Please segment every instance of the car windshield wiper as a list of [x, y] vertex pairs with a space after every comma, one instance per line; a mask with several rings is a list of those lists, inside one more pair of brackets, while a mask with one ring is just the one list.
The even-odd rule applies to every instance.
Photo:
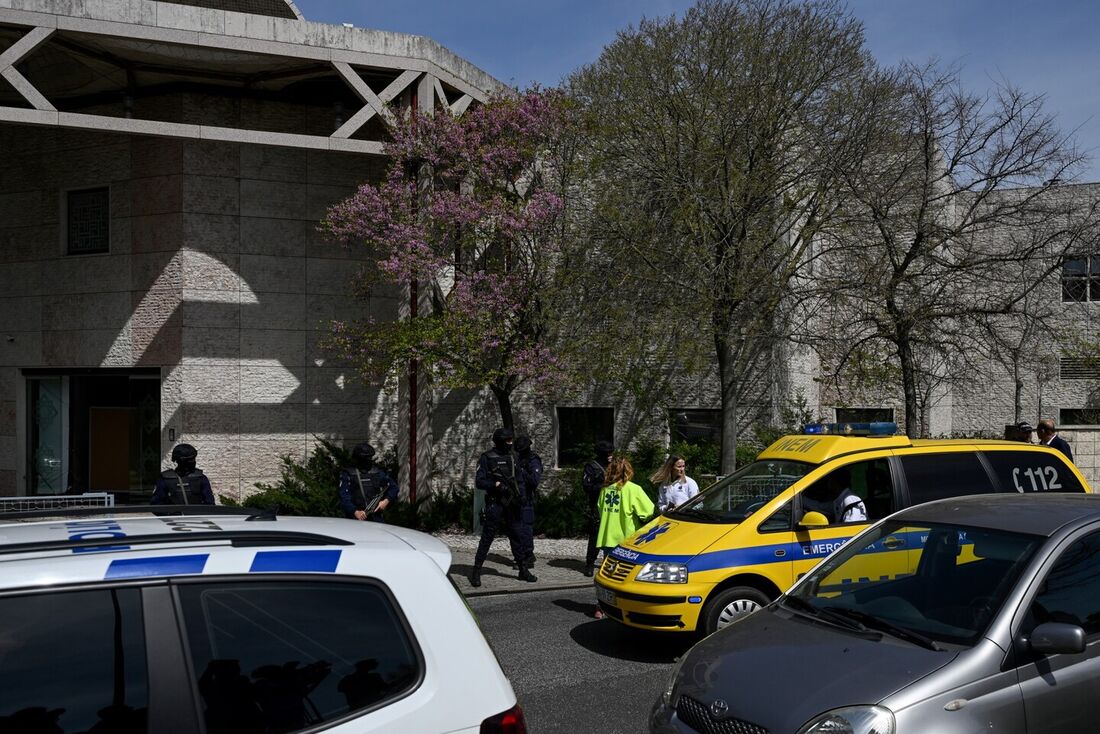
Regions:
[[788, 595], [783, 598], [783, 603], [791, 608], [808, 614], [817, 618], [823, 618], [835, 624], [845, 628], [861, 632], [867, 632], [867, 627], [858, 621], [847, 616], [836, 613], [833, 609], [825, 607], [819, 607], [800, 597]]
[[835, 614], [845, 616], [855, 621], [861, 622], [868, 627], [884, 632], [894, 637], [905, 640], [934, 651], [944, 651], [934, 640], [919, 633], [894, 624], [880, 617], [858, 610], [841, 607], [829, 608]]

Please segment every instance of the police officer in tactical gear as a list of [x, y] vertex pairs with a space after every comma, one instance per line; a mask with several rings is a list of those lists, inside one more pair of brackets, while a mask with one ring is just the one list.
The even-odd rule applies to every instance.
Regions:
[[540, 456], [531, 449], [532, 443], [528, 436], [520, 436], [515, 439], [514, 446], [516, 452], [518, 464], [522, 467], [528, 478], [528, 496], [523, 506], [521, 519], [524, 525], [525, 557], [529, 568], [533, 566], [535, 562], [533, 539], [533, 528], [535, 520], [534, 504], [537, 497], [537, 488], [541, 481], [544, 469], [543, 463]]
[[180, 505], [195, 504], [214, 505], [215, 501], [209, 480], [200, 469], [196, 468], [197, 450], [189, 444], [182, 443], [172, 448], [171, 459], [176, 465], [176, 469], [163, 471], [156, 483], [150, 504], [165, 504]]
[[522, 521], [523, 507], [529, 494], [528, 476], [512, 451], [513, 431], [508, 428], [499, 428], [493, 434], [494, 447], [480, 456], [475, 479], [475, 487], [486, 492], [486, 503], [482, 516], [482, 535], [475, 555], [474, 566], [470, 578], [471, 585], [478, 588], [481, 584], [481, 570], [493, 540], [502, 529], [510, 541], [511, 550], [519, 570], [518, 579], [534, 583], [538, 579], [530, 573], [526, 553], [528, 542], [526, 538], [526, 527]]
[[598, 502], [601, 490], [606, 485], [605, 474], [614, 450], [613, 444], [605, 440], [600, 440], [595, 445], [595, 457], [585, 465], [582, 477], [582, 485], [588, 504], [587, 520], [588, 540], [584, 572], [585, 576], [593, 577], [595, 561], [597, 556], [597, 536], [599, 531], [600, 517]]
[[352, 466], [342, 469], [340, 474], [339, 489], [340, 502], [346, 516], [350, 519], [384, 522], [382, 513], [388, 505], [397, 500], [398, 494], [398, 487], [395, 481], [380, 467], [375, 462], [376, 450], [368, 443], [361, 443], [352, 448]]

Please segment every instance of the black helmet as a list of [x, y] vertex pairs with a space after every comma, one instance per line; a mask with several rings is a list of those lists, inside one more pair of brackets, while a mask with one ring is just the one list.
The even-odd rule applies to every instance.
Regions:
[[597, 458], [601, 459], [605, 459], [615, 451], [614, 445], [610, 441], [602, 440], [595, 443], [595, 453]]
[[175, 464], [181, 461], [194, 460], [197, 456], [197, 451], [191, 444], [182, 443], [175, 446], [171, 453], [171, 459]]
[[352, 451], [352, 459], [356, 466], [364, 468], [369, 467], [373, 462], [377, 451], [368, 443], [364, 442], [356, 445]]
[[532, 444], [530, 437], [526, 436], [518, 436], [514, 442], [514, 447], [517, 453], [523, 454], [530, 451]]
[[514, 437], [514, 433], [511, 428], [503, 427], [494, 431], [492, 439], [495, 447], [499, 450], [510, 450], [509, 443]]

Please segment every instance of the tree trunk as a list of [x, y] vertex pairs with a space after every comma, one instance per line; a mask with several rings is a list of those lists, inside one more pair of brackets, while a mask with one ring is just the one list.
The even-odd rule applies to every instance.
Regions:
[[1024, 387], [1024, 383], [1021, 377], [1019, 359], [1013, 363], [1014, 381], [1015, 386], [1014, 393], [1014, 422], [1020, 422], [1022, 413], [1022, 395]]
[[506, 428], [514, 429], [514, 424], [512, 408], [510, 398], [511, 391], [494, 385], [490, 387], [497, 400], [501, 419], [501, 425]]
[[916, 379], [916, 369], [911, 341], [908, 335], [903, 333], [897, 336], [897, 346], [902, 374], [905, 406], [905, 425], [906, 435], [912, 438], [921, 437], [919, 406], [918, 405]]
[[718, 374], [721, 393], [721, 421], [720, 474], [729, 474], [736, 470], [737, 430], [737, 417], [738, 405], [735, 387], [735, 354], [727, 339], [720, 336], [715, 336], [718, 367]]

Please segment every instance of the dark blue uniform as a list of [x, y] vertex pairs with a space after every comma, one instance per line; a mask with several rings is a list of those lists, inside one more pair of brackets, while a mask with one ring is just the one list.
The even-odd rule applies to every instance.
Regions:
[[523, 538], [525, 547], [524, 557], [530, 564], [534, 559], [533, 528], [535, 521], [535, 511], [534, 507], [537, 494], [537, 489], [541, 481], [544, 469], [543, 462], [536, 452], [528, 450], [518, 453], [519, 462], [528, 478], [528, 495], [521, 509], [521, 520], [524, 526]]
[[195, 504], [214, 505], [215, 501], [209, 480], [200, 469], [193, 469], [181, 475], [174, 470], [163, 471], [157, 481], [151, 500], [151, 504], [169, 504], [176, 505]]
[[[398, 484], [380, 467], [374, 466], [366, 470], [347, 468], [340, 470], [339, 493], [341, 506], [348, 518], [353, 518], [355, 511], [366, 509], [366, 505], [379, 491], [391, 504], [398, 499]], [[383, 512], [379, 511], [367, 515], [370, 521], [384, 522]]]
[[[530, 493], [527, 473], [514, 454], [501, 452], [495, 448], [482, 454], [479, 460], [475, 480], [475, 487], [486, 492], [486, 501], [482, 521], [482, 534], [475, 556], [475, 566], [480, 566], [487, 557], [490, 546], [499, 532], [503, 531], [509, 539], [512, 553], [517, 563], [521, 565], [526, 561], [526, 548], [534, 543], [529, 528], [523, 522], [523, 513]], [[514, 487], [510, 485], [514, 478]]]

